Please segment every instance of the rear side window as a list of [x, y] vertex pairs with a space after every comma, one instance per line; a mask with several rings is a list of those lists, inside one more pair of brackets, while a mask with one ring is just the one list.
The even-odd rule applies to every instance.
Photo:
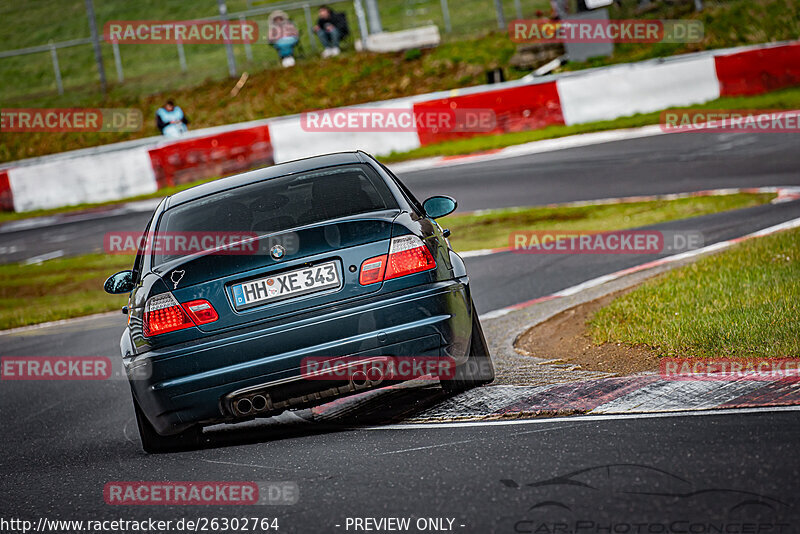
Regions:
[[[328, 220], [369, 212], [399, 208], [384, 180], [368, 165], [359, 164], [328, 168], [306, 173], [276, 178], [211, 195], [167, 210], [161, 217], [157, 231], [160, 236], [190, 232], [240, 232], [261, 235], [285, 231], [297, 227], [319, 223]], [[154, 261], [157, 266], [176, 257], [155, 253]]]

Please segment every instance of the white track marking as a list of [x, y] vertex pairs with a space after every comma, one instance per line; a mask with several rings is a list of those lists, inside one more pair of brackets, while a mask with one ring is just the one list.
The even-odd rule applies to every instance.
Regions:
[[[490, 437], [480, 437], [471, 439], [445, 443], [441, 443], [432, 445], [386, 452], [377, 454], [376, 456], [399, 454], [409, 452], [414, 452], [431, 449], [457, 445], [490, 439]], [[517, 435], [531, 434], [533, 433], [544, 432], [577, 426], [574, 424], [568, 424], [566, 425], [561, 425], [548, 428], [528, 431], [518, 433]]]
[[55, 259], [64, 256], [64, 250], [57, 250], [51, 252], [32, 257], [27, 259], [22, 262], [23, 265], [27, 265], [38, 264], [48, 260]]
[[604, 415], [579, 415], [519, 420], [521, 419], [507, 420], [439, 423], [421, 423], [385, 425], [355, 429], [370, 431], [381, 430], [415, 430], [453, 428], [464, 428], [484, 426], [506, 426], [553, 423], [568, 420], [575, 423], [580, 422], [593, 422], [600, 421], [666, 418], [693, 416], [735, 415], [739, 414], [791, 412], [800, 411], [800, 406], [781, 406], [777, 407], [763, 407], [728, 409], [650, 413], [612, 414]]

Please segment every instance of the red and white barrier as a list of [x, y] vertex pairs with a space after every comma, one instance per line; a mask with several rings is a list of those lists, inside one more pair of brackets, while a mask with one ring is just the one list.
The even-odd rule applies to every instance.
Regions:
[[263, 125], [225, 131], [212, 136], [198, 136], [164, 143], [148, 150], [158, 188], [187, 183], [205, 178], [235, 173], [262, 166], [272, 165], [274, 161], [269, 127]]
[[[420, 146], [418, 132], [358, 132], [352, 131], [332, 132], [310, 131], [303, 128], [303, 122], [300, 115], [286, 118], [269, 120], [269, 124], [275, 156], [275, 162], [279, 163], [322, 154], [359, 149], [374, 154], [385, 155], [394, 152], [404, 152]], [[415, 98], [408, 98], [351, 107], [346, 109], [368, 108], [377, 109], [413, 110]]]
[[[419, 102], [414, 105], [414, 113], [444, 109], [463, 110], [491, 109], [495, 112], [496, 126], [492, 131], [480, 132], [481, 135], [539, 129], [556, 124], [565, 124], [558, 90], [555, 81], [530, 84]], [[461, 132], [443, 131], [420, 124], [417, 130], [419, 144], [424, 146], [450, 140], [480, 135], [475, 132]]]
[[715, 56], [715, 67], [719, 80], [721, 96], [735, 96], [760, 94], [800, 84], [800, 42], [778, 45], [731, 53], [722, 53]]
[[89, 203], [104, 202], [146, 194], [158, 191], [151, 160], [145, 146], [125, 150], [60, 159], [48, 160], [44, 157], [41, 163], [6, 170], [12, 195], [14, 210], [20, 212]]
[[674, 106], [687, 106], [717, 99], [720, 95], [719, 83], [716, 76], [714, 58], [709, 55], [695, 59], [668, 61], [661, 63], [638, 63], [615, 66], [561, 78], [557, 82], [565, 123], [571, 125], [605, 120], [662, 110]]
[[418, 124], [415, 132], [326, 132], [305, 130], [299, 115], [194, 131], [184, 139], [169, 141], [157, 137], [152, 143], [131, 147], [130, 143], [101, 147], [88, 154], [82, 151], [46, 157], [0, 170], [0, 209], [23, 211], [121, 199], [155, 191], [162, 187], [235, 172], [319, 154], [359, 149], [381, 156], [457, 138], [543, 128], [555, 124], [575, 125], [707, 102], [723, 96], [752, 95], [800, 84], [800, 42], [709, 52], [570, 73], [530, 82], [516, 81], [362, 105], [366, 108], [411, 110], [415, 113], [440, 109], [490, 109], [498, 120], [492, 132], [444, 132]]

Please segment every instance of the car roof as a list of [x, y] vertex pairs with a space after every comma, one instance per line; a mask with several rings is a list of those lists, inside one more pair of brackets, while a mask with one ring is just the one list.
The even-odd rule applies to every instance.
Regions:
[[189, 202], [212, 194], [269, 179], [333, 166], [366, 162], [368, 158], [365, 154], [359, 151], [327, 154], [291, 161], [256, 170], [223, 178], [193, 187], [177, 193], [167, 198], [165, 209]]

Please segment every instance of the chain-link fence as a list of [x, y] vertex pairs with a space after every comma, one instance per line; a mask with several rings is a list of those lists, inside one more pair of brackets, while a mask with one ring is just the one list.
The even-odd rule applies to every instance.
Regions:
[[0, 15], [6, 22], [6, 31], [0, 42], [0, 100], [17, 104], [27, 99], [46, 100], [57, 94], [62, 95], [61, 101], [99, 88], [100, 74], [90, 35], [87, 12], [95, 11], [105, 74], [113, 92], [132, 95], [191, 86], [208, 79], [222, 79], [231, 72], [256, 71], [276, 65], [279, 57], [267, 43], [267, 17], [272, 10], [281, 9], [287, 12], [300, 31], [301, 42], [297, 53], [302, 58], [318, 54], [320, 47], [313, 30], [319, 5], [326, 4], [346, 14], [352, 34], [343, 47], [353, 49], [355, 42], [376, 29], [376, 13], [369, 9], [376, 6], [382, 31], [394, 31], [436, 24], [445, 40], [483, 34], [506, 27], [507, 22], [519, 17], [533, 17], [539, 12], [550, 12], [550, 0], [302, 0], [282, 1], [230, 0], [224, 1], [228, 19], [254, 21], [259, 25], [259, 43], [233, 45], [232, 58], [228, 57], [225, 44], [117, 44], [102, 41], [102, 29], [106, 22], [117, 20], [190, 20], [219, 18], [219, 0], [166, 0], [162, 2], [131, 2], [123, 0], [29, 0], [21, 4], [0, 6]]

